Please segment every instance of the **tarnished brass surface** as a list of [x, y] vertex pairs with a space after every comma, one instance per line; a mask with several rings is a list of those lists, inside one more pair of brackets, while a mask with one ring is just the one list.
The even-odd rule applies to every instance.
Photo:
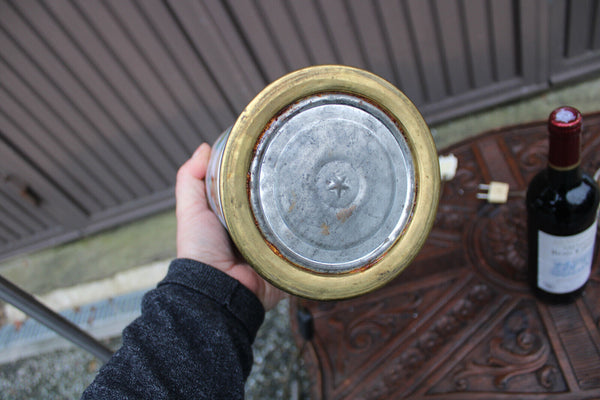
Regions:
[[[342, 66], [319, 66], [302, 69], [287, 75], [269, 85], [252, 100], [232, 127], [227, 144], [224, 149], [219, 180], [224, 218], [231, 237], [245, 259], [268, 281], [290, 293], [307, 298], [325, 300], [348, 298], [364, 294], [384, 285], [401, 272], [414, 258], [426, 239], [434, 220], [439, 199], [439, 167], [436, 149], [428, 127], [419, 112], [407, 97], [390, 83], [375, 75], [359, 69]], [[329, 92], [338, 92], [359, 95], [376, 105], [397, 121], [409, 145], [414, 162], [416, 185], [415, 203], [412, 216], [403, 233], [385, 255], [371, 264], [350, 272], [339, 274], [316, 273], [297, 266], [284, 259], [275, 249], [266, 242], [257, 226], [250, 206], [248, 190], [248, 175], [256, 144], [265, 129], [271, 121], [282, 109], [302, 98]]]

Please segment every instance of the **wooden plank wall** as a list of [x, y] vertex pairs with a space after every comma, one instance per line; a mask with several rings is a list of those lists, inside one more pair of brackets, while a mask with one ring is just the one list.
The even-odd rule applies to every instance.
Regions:
[[550, 64], [551, 72], [549, 77], [552, 83], [559, 84], [577, 77], [598, 71], [598, 64], [600, 60], [600, 2], [596, 0], [560, 0], [550, 7], [550, 20], [554, 26], [560, 29], [550, 29], [549, 47], [550, 53]]
[[0, 259], [35, 248], [56, 244], [172, 207], [175, 172], [201, 141], [211, 142], [233, 121], [247, 103], [268, 83], [286, 73], [305, 66], [328, 63], [344, 64], [365, 68], [393, 82], [413, 100], [429, 122], [436, 122], [548, 88], [548, 82], [569, 80], [600, 68], [599, 1], [489, 0], [137, 0], [0, 0], [0, 197]]

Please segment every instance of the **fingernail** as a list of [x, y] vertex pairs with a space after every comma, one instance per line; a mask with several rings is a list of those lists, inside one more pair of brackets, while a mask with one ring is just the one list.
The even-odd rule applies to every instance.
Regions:
[[204, 145], [204, 143], [198, 147], [193, 154], [192, 157], [193, 158], [200, 154], [201, 150]]

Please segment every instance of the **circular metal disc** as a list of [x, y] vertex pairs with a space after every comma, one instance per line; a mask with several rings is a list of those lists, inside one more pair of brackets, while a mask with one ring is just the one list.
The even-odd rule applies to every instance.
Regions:
[[365, 266], [382, 256], [395, 241], [405, 226], [412, 211], [415, 185], [415, 177], [411, 153], [401, 131], [387, 115], [372, 104], [358, 97], [345, 94], [324, 94], [303, 99], [287, 109], [268, 127], [259, 143], [251, 166], [250, 195], [253, 211], [262, 234], [283, 256], [300, 266], [316, 272], [329, 273], [348, 272]]

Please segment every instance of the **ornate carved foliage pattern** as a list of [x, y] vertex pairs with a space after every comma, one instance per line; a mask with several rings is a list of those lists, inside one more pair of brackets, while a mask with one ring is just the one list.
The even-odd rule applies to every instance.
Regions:
[[[441, 201], [434, 228], [417, 259], [393, 282], [381, 290], [356, 299], [334, 303], [322, 303], [300, 300], [293, 300], [292, 314], [296, 304], [300, 303], [312, 312], [315, 320], [315, 338], [310, 344], [314, 351], [304, 353], [316, 383], [313, 398], [342, 399], [491, 399], [500, 394], [525, 399], [543, 398], [574, 399], [600, 398], [600, 255], [597, 249], [592, 277], [583, 295], [577, 302], [564, 306], [542, 304], [531, 296], [525, 282], [527, 254], [524, 197], [525, 185], [545, 164], [547, 150], [545, 122], [487, 134], [447, 149], [459, 158], [459, 169], [455, 179], [444, 184]], [[585, 117], [583, 165], [592, 173], [600, 167], [600, 114]], [[491, 205], [475, 198], [478, 184], [504, 179], [511, 182], [511, 197], [506, 205]]]
[[428, 393], [469, 392], [488, 392], [499, 391], [513, 393], [565, 392], [566, 383], [559, 372], [559, 366], [543, 327], [534, 302], [530, 301], [522, 301], [497, 323], [493, 329], [481, 342], [477, 344], [461, 362], [457, 364], [447, 376], [431, 389]]

